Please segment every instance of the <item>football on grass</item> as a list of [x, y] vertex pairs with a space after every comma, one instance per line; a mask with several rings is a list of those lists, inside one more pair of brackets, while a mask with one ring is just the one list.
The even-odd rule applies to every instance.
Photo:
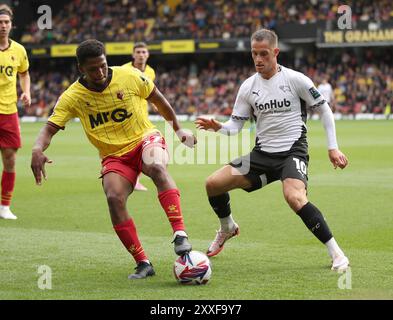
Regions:
[[197, 251], [192, 251], [184, 255], [177, 258], [174, 264], [174, 273], [176, 278], [179, 283], [184, 284], [206, 284], [210, 280], [212, 272], [210, 261], [208, 257], [204, 253]]

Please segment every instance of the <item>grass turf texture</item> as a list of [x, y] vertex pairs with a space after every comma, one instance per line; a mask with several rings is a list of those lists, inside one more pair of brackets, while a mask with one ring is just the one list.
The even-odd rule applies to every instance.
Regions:
[[[46, 154], [55, 162], [47, 166], [48, 180], [40, 187], [35, 186], [29, 166], [31, 146], [42, 124], [22, 124], [24, 147], [18, 152], [17, 169], [17, 181], [12, 208], [19, 220], [13, 221], [0, 220], [0, 299], [258, 299], [393, 299], [392, 279], [393, 275], [392, 229], [393, 221], [391, 202], [393, 187], [393, 121], [339, 121], [337, 127], [340, 148], [349, 156], [350, 164], [346, 170], [333, 170], [328, 160], [323, 129], [319, 122], [309, 122], [310, 165], [309, 170], [309, 199], [321, 209], [339, 243], [351, 260], [352, 290], [338, 289], [339, 275], [329, 270], [330, 262], [325, 247], [317, 241], [283, 200], [280, 182], [250, 194], [239, 190], [231, 192], [232, 212], [241, 229], [240, 236], [228, 242], [223, 252], [212, 259], [213, 273], [211, 281], [205, 286], [180, 286], [174, 279], [172, 268], [175, 259], [170, 226], [159, 204], [153, 183], [144, 176], [141, 181], [149, 188], [149, 192], [135, 192], [128, 200], [129, 211], [135, 220], [142, 243], [158, 274], [146, 280], [129, 281], [126, 276], [133, 271], [134, 263], [113, 231], [98, 175], [100, 168], [97, 152], [88, 143], [78, 123], [73, 123], [55, 137]], [[183, 211], [188, 232], [195, 250], [205, 251], [215, 234], [218, 222], [208, 203], [204, 188], [205, 178], [222, 165], [218, 164], [183, 165], [171, 164], [170, 171], [181, 191]], [[40, 276], [37, 271], [40, 265], [49, 265], [52, 270], [52, 290], [40, 290], [36, 284]], [[190, 122], [186, 127], [194, 128]]]

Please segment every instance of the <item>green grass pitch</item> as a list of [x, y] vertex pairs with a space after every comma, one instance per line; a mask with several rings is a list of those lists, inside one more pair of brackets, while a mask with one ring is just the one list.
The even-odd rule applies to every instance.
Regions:
[[[393, 226], [392, 196], [393, 192], [393, 121], [340, 121], [336, 123], [340, 148], [349, 156], [350, 164], [346, 170], [334, 170], [328, 160], [324, 133], [321, 123], [312, 120], [309, 124], [310, 163], [309, 170], [309, 199], [320, 208], [329, 224], [335, 237], [351, 261], [351, 273], [340, 290], [339, 285], [342, 276], [329, 270], [330, 261], [325, 247], [318, 242], [286, 204], [282, 195], [281, 184], [277, 182], [251, 194], [238, 190], [230, 193], [233, 214], [241, 229], [240, 236], [228, 242], [221, 254], [212, 258], [213, 274], [210, 282], [205, 286], [182, 286], [176, 283], [172, 271], [174, 256], [170, 226], [159, 204], [153, 183], [144, 176], [141, 181], [149, 188], [149, 192], [135, 192], [128, 200], [129, 211], [135, 220], [142, 243], [156, 270], [156, 276], [141, 281], [129, 281], [126, 276], [133, 271], [134, 263], [113, 231], [110, 221], [105, 198], [98, 178], [100, 165], [96, 150], [88, 143], [78, 123], [73, 123], [55, 137], [46, 154], [55, 162], [47, 166], [48, 180], [40, 187], [35, 186], [30, 169], [31, 146], [43, 124], [22, 124], [24, 147], [18, 152], [17, 167], [17, 180], [12, 209], [19, 219], [15, 221], [0, 221], [0, 299], [257, 299], [393, 299], [393, 293]], [[172, 164], [169, 169], [181, 191], [184, 216], [189, 236], [195, 250], [205, 251], [215, 234], [218, 222], [208, 203], [204, 188], [204, 179], [222, 164]], [[52, 289], [41, 290], [38, 286], [40, 275], [37, 270], [43, 264], [52, 269]], [[193, 123], [187, 123], [186, 127], [193, 128]]]

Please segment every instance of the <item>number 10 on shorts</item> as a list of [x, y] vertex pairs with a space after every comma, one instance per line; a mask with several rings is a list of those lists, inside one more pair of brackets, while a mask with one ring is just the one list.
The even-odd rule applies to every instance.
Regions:
[[294, 161], [296, 165], [296, 169], [300, 172], [305, 175], [307, 174], [307, 167], [304, 161], [301, 161], [301, 160], [297, 158], [293, 158]]

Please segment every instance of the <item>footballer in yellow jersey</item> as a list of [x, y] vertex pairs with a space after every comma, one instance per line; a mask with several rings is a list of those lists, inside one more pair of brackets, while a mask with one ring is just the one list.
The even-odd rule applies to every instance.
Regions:
[[[147, 44], [143, 42], [136, 42], [133, 48], [133, 52], [132, 56], [134, 61], [124, 64], [123, 67], [128, 68], [135, 68], [139, 70], [148, 78], [152, 81], [154, 82], [156, 77], [156, 75], [154, 69], [147, 64], [147, 61], [149, 57], [149, 52], [147, 46]], [[148, 115], [148, 104], [146, 100], [145, 100], [144, 104], [145, 110], [146, 115]]]
[[17, 112], [17, 92], [16, 88], [17, 82], [17, 75], [28, 72], [29, 64], [25, 48], [20, 44], [13, 40], [9, 39], [9, 42], [6, 48], [0, 50], [0, 89], [1, 87], [0, 96], [0, 114], [12, 114]]
[[13, 15], [12, 11], [7, 5], [1, 4], [0, 7], [0, 146], [3, 168], [1, 179], [1, 195], [0, 218], [7, 219], [18, 219], [10, 210], [10, 205], [14, 188], [16, 176], [16, 168], [15, 168], [17, 149], [21, 147], [21, 140], [18, 115], [17, 110], [17, 76], [19, 76], [22, 93], [20, 98], [26, 108], [31, 104], [30, 92], [30, 78], [28, 70], [29, 64], [26, 51], [22, 45], [9, 38], [9, 35], [12, 28], [12, 21]]
[[141, 279], [156, 274], [139, 240], [135, 225], [127, 210], [127, 199], [134, 189], [136, 178], [142, 172], [151, 178], [157, 188], [159, 201], [166, 214], [173, 231], [173, 239], [175, 254], [182, 255], [191, 251], [192, 247], [188, 240], [188, 236], [185, 230], [180, 202], [180, 194], [174, 181], [167, 170], [168, 156], [164, 139], [142, 112], [144, 99], [156, 105], [160, 114], [169, 122], [179, 138], [186, 146], [191, 147], [196, 143], [195, 137], [181, 129], [172, 107], [155, 85], [138, 70], [124, 67], [108, 67], [103, 44], [96, 40], [88, 40], [81, 43], [77, 49], [78, 67], [83, 76], [62, 94], [54, 109], [54, 113], [40, 132], [32, 150], [31, 166], [37, 185], [41, 185], [42, 177], [46, 178], [45, 163], [52, 163], [44, 154], [55, 134], [73, 117], [79, 118], [90, 141], [99, 151], [102, 158], [102, 185], [105, 193], [114, 230], [125, 247], [137, 263], [136, 272], [130, 275], [128, 279]]
[[138, 42], [134, 44], [133, 51], [132, 58], [133, 56], [133, 61], [125, 64], [122, 66], [129, 67], [134, 67], [140, 70], [146, 76], [151, 80], [154, 82], [156, 77], [154, 69], [147, 64], [147, 61], [150, 55], [148, 49], [147, 44], [143, 42]]

